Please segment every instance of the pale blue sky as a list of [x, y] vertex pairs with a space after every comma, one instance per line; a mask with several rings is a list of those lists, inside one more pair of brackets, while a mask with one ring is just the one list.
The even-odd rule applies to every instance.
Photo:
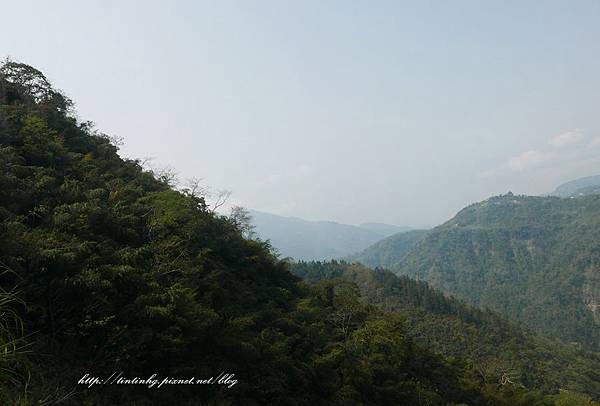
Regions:
[[176, 168], [182, 178], [201, 177], [211, 186], [232, 190], [235, 203], [278, 214], [355, 223], [374, 221], [420, 226], [441, 223], [465, 205], [510, 190], [517, 193], [537, 194], [552, 190], [559, 182], [600, 172], [600, 1], [464, 1], [410, 2], [288, 1], [140, 2], [108, 1], [17, 1], [3, 4], [3, 21], [0, 27], [0, 54], [36, 66], [76, 102], [80, 118], [93, 120], [101, 131], [124, 138], [123, 156], [155, 158], [155, 163]]

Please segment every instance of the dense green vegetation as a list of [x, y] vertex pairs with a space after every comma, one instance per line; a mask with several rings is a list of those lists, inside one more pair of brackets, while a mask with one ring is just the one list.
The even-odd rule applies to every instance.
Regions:
[[[288, 265], [275, 257], [267, 243], [245, 238], [243, 216], [222, 216], [209, 209], [204, 199], [191, 189], [176, 191], [169, 184], [169, 179], [144, 170], [138, 161], [122, 159], [108, 137], [93, 130], [92, 124], [76, 120], [69, 100], [53, 89], [40, 72], [28, 66], [7, 61], [0, 69], [0, 241], [0, 288], [0, 342], [5, 350], [0, 356], [0, 404], [143, 405], [147, 404], [406, 405], [551, 405], [555, 400], [510, 383], [480, 379], [472, 368], [458, 360], [441, 357], [413, 340], [404, 322], [393, 312], [387, 312], [363, 302], [353, 284], [338, 282], [309, 287], [288, 271]], [[238, 383], [228, 390], [221, 385], [161, 387], [97, 385], [90, 388], [76, 384], [86, 373], [106, 379], [116, 371], [130, 377], [208, 378], [223, 372], [234, 373]]]
[[391, 268], [394, 272], [429, 282], [433, 287], [482, 307], [488, 307], [524, 324], [544, 335], [593, 350], [600, 351], [600, 232], [600, 195], [573, 198], [514, 196], [510, 194], [492, 198], [464, 209], [452, 219], [433, 230], [398, 263]]
[[429, 230], [413, 230], [406, 232], [398, 233], [388, 237], [370, 246], [359, 253], [346, 257], [346, 260], [360, 263], [372, 268], [388, 268], [394, 265], [404, 258], [416, 244], [425, 238]]
[[418, 343], [448, 357], [466, 360], [479, 378], [487, 382], [508, 379], [517, 384], [548, 393], [554, 393], [566, 390], [573, 394], [579, 392], [600, 400], [600, 355], [565, 346], [540, 337], [518, 325], [510, 322], [493, 312], [480, 310], [431, 288], [427, 283], [416, 281], [404, 276], [399, 277], [383, 269], [371, 270], [360, 265], [335, 262], [300, 262], [292, 266], [291, 271], [311, 283], [318, 283], [325, 280], [339, 279], [356, 284], [366, 301], [384, 310], [398, 313], [406, 320], [408, 335]]

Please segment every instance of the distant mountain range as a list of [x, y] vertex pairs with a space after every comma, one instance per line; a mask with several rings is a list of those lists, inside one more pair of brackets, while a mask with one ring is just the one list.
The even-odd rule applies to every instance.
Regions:
[[595, 350], [600, 350], [600, 176], [589, 176], [562, 184], [550, 195], [538, 197], [508, 194], [494, 197], [467, 207], [445, 223], [429, 231], [415, 230], [390, 236], [355, 254], [347, 256], [347, 260], [361, 263], [373, 268], [380, 267], [391, 269], [395, 273], [426, 281], [439, 290], [480, 306], [495, 310], [548, 336]]
[[589, 176], [564, 183], [557, 187], [550, 195], [552, 196], [556, 196], [565, 198], [570, 197], [586, 196], [592, 194], [596, 194], [600, 193], [600, 174], [595, 176]]
[[[600, 194], [572, 198], [518, 196], [508, 193], [464, 208], [452, 219], [428, 232], [414, 231], [391, 236], [347, 259], [373, 267], [386, 267], [398, 274], [426, 281], [436, 288], [479, 306], [497, 311], [546, 335], [567, 342], [574, 342], [597, 351], [600, 347]], [[564, 195], [570, 197], [570, 191], [579, 189], [563, 187], [556, 190], [569, 192]], [[578, 186], [591, 187], [581, 182]]]
[[376, 223], [370, 222], [372, 223], [361, 223], [358, 227], [362, 229], [371, 231], [384, 237], [384, 238], [391, 235], [398, 233], [407, 232], [413, 229], [410, 227], [406, 227], [393, 225], [382, 223]]
[[[294, 217], [286, 217], [259, 211], [251, 210], [252, 220], [256, 233], [261, 239], [269, 240], [282, 257], [289, 257], [295, 260], [316, 260], [343, 259], [359, 262], [371, 267], [391, 267], [408, 254], [415, 244], [422, 240], [428, 233], [424, 230], [415, 230], [410, 227], [371, 222], [358, 225], [351, 225], [328, 221], [310, 221]], [[562, 184], [547, 196], [555, 196], [565, 198], [587, 196], [600, 193], [600, 175], [581, 178]]]
[[408, 231], [412, 228], [380, 223], [366, 223], [359, 225], [351, 225], [328, 221], [309, 221], [294, 217], [286, 217], [252, 210], [251, 215], [256, 234], [262, 239], [268, 239], [282, 257], [290, 257], [297, 260], [323, 260], [341, 258], [360, 251], [376, 242], [396, 233]]
[[479, 306], [497, 311], [511, 319], [522, 322], [539, 333], [596, 351], [600, 350], [600, 176], [589, 176], [560, 185], [551, 196], [518, 196], [511, 193], [491, 198], [464, 208], [453, 218], [432, 230], [410, 230], [404, 227], [375, 224], [354, 226], [330, 222], [314, 222], [257, 212], [253, 212], [256, 230], [260, 236], [269, 238], [282, 255], [299, 260], [322, 260], [342, 258], [374, 268], [387, 268], [399, 275], [404, 275], [426, 281], [437, 289]]

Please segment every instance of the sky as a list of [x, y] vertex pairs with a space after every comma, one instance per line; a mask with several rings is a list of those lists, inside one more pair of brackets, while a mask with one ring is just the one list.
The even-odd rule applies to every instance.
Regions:
[[566, 180], [600, 173], [600, 1], [236, 1], [38, 1], [4, 2], [0, 30], [0, 54], [36, 67], [75, 102], [78, 118], [95, 122], [97, 130], [123, 139], [121, 155], [131, 158], [151, 158], [152, 166], [175, 168], [181, 180], [200, 177], [206, 185], [233, 192], [230, 203], [285, 216], [350, 223], [379, 222], [420, 227], [440, 224], [466, 205], [503, 193], [544, 194]]

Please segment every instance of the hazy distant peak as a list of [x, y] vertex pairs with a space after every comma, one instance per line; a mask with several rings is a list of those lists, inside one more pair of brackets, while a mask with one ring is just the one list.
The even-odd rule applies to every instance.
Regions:
[[359, 227], [378, 233], [385, 237], [395, 234], [412, 230], [412, 227], [392, 225], [384, 223], [370, 222], [365, 223], [360, 223]]
[[560, 185], [549, 195], [563, 197], [574, 197], [600, 193], [600, 175], [594, 175], [573, 180]]
[[317, 260], [341, 258], [360, 251], [376, 242], [396, 233], [410, 230], [410, 228], [381, 223], [366, 223], [359, 225], [352, 225], [329, 221], [309, 221], [294, 217], [288, 217], [257, 211], [251, 209], [252, 221], [257, 235], [263, 239], [268, 239], [283, 257], [289, 257], [302, 260]]

